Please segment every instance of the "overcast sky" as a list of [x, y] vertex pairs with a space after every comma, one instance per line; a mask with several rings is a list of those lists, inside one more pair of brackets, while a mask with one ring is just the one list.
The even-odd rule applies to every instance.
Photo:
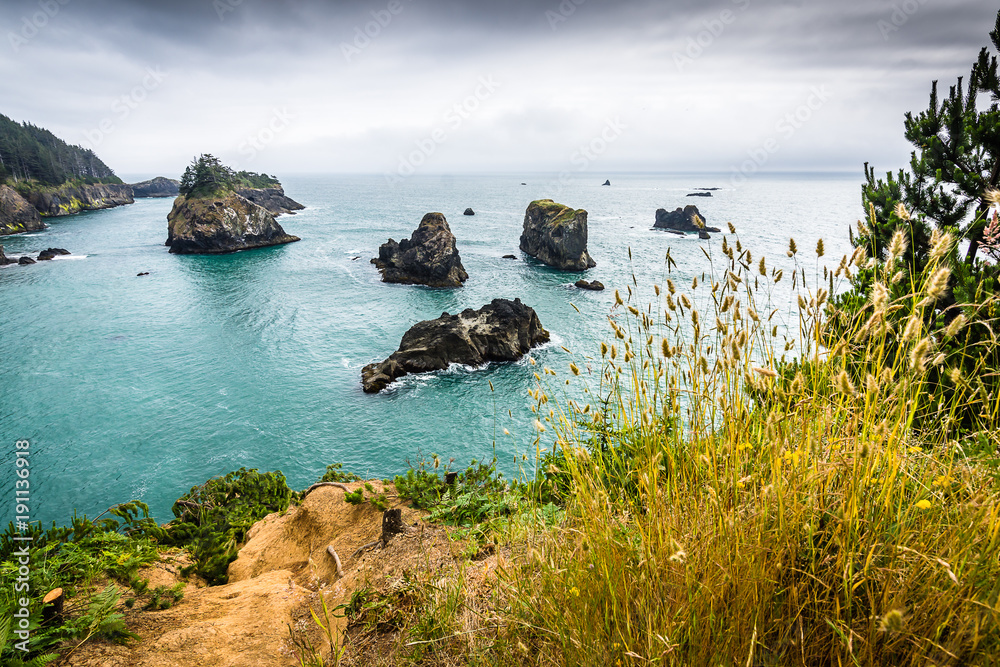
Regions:
[[664, 2], [593, 0], [352, 0], [330, 3], [307, 0], [195, 0], [139, 2], [116, 0], [4, 0], [0, 5], [0, 77], [4, 89], [0, 113], [45, 127], [70, 142], [88, 146], [121, 175], [162, 173], [176, 178], [193, 156], [208, 151], [239, 168], [278, 174], [309, 172], [431, 173], [549, 171], [608, 173], [616, 171], [857, 170], [866, 159], [882, 171], [903, 166], [911, 149], [902, 136], [903, 113], [925, 108], [932, 79], [948, 85], [967, 73], [993, 25], [998, 4], [976, 0], [739, 0]]

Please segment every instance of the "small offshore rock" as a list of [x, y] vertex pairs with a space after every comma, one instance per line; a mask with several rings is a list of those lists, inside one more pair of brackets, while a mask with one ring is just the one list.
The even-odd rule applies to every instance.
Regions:
[[49, 248], [40, 252], [37, 259], [40, 261], [52, 260], [55, 256], [67, 255], [72, 254], [68, 251], [60, 248]]
[[610, 186], [611, 184], [609, 179], [602, 184], [604, 186]]
[[403, 239], [398, 243], [391, 239], [379, 248], [379, 256], [370, 260], [381, 272], [383, 282], [426, 285], [432, 287], [459, 287], [469, 278], [460, 258], [455, 239], [444, 215], [440, 213], [427, 213], [409, 239]]
[[34, 259], [26, 255], [20, 257], [17, 263], [20, 265], [28, 265], [36, 263]]
[[149, 272], [139, 272], [141, 273], [137, 273], [137, 277], [145, 276], [150, 275]]
[[543, 328], [535, 311], [518, 300], [495, 299], [478, 310], [468, 309], [457, 315], [443, 314], [437, 319], [418, 322], [405, 333], [397, 351], [384, 361], [366, 365], [361, 372], [362, 386], [365, 393], [378, 393], [396, 379], [411, 373], [421, 373], [443, 370], [456, 363], [472, 366], [480, 366], [490, 361], [501, 362], [517, 360], [532, 348], [549, 340], [549, 333]]
[[4, 247], [0, 244], [0, 266], [12, 264], [16, 264], [17, 261], [6, 257], [4, 251]]
[[589, 282], [583, 279], [576, 281], [575, 286], [581, 289], [589, 290], [594, 291], [601, 291], [605, 289], [605, 286], [601, 282], [596, 280]]
[[472, 216], [476, 214], [475, 213], [474, 210], [470, 207], [465, 209], [464, 214], [464, 215], [468, 216]]
[[706, 240], [711, 238], [710, 234], [706, 231], [704, 229], [700, 229], [698, 233], [699, 235], [699, 239]]
[[565, 205], [556, 203], [549, 199], [532, 201], [526, 209], [519, 249], [555, 268], [566, 271], [580, 271], [595, 267], [596, 263], [588, 253], [587, 244], [588, 238], [587, 211], [582, 209], [575, 210]]
[[[696, 206], [687, 204], [683, 209], [679, 207], [670, 213], [663, 208], [656, 210], [654, 228], [671, 230], [680, 232], [695, 233], [702, 229], [707, 232], [720, 232], [720, 228], [704, 226], [705, 219]], [[700, 227], [696, 221], [696, 215], [703, 223]]]
[[690, 197], [713, 197], [712, 193], [707, 191], [703, 191], [701, 192], [689, 193], [685, 196]]
[[516, 260], [517, 258], [515, 255], [511, 254], [507, 254], [502, 256], [503, 259], [507, 259]]

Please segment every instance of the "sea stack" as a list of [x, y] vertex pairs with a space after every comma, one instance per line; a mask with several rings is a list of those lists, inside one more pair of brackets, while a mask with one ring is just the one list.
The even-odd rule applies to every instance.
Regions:
[[175, 197], [179, 195], [179, 189], [180, 181], [160, 176], [149, 180], [137, 183], [131, 184], [134, 198], [158, 198]]
[[683, 209], [679, 207], [672, 212], [668, 212], [663, 208], [656, 210], [654, 228], [690, 233], [711, 232], [720, 232], [719, 228], [706, 226], [705, 219], [696, 206], [687, 204]]
[[433, 212], [425, 214], [410, 239], [403, 239], [398, 243], [392, 239], [379, 247], [379, 256], [370, 260], [381, 272], [383, 282], [424, 285], [443, 288], [460, 287], [469, 277], [461, 262], [455, 238], [443, 213]]
[[411, 373], [423, 373], [446, 369], [452, 363], [479, 366], [491, 361], [502, 362], [517, 360], [532, 348], [549, 340], [549, 333], [543, 328], [535, 311], [518, 300], [495, 299], [478, 310], [468, 309], [457, 315], [443, 314], [437, 319], [418, 322], [405, 333], [397, 351], [384, 361], [367, 365], [362, 371], [362, 387], [365, 393], [378, 393], [396, 379]]
[[587, 221], [587, 211], [582, 209], [576, 210], [548, 199], [532, 201], [526, 209], [519, 249], [547, 264], [561, 270], [570, 271], [582, 271], [597, 265], [587, 251], [588, 232]]
[[181, 196], [176, 199], [168, 216], [168, 238], [165, 244], [170, 247], [170, 254], [219, 254], [298, 241], [298, 237], [287, 234], [269, 211], [234, 192], [228, 192], [220, 196], [200, 197]]

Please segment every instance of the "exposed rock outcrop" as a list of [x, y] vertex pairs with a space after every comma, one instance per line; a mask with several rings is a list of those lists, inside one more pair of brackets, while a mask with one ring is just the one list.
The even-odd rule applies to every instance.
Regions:
[[266, 188], [245, 188], [237, 189], [237, 193], [254, 203], [266, 209], [275, 216], [283, 214], [293, 214], [297, 210], [303, 210], [305, 206], [286, 196], [282, 186]]
[[611, 184], [610, 180], [608, 179], [601, 185], [606, 186], [610, 186]]
[[177, 254], [216, 254], [299, 241], [298, 237], [287, 234], [267, 210], [234, 192], [230, 192], [221, 197], [207, 198], [195, 198], [179, 197], [175, 200], [171, 211], [168, 215], [168, 238], [165, 244], [170, 246], [170, 252]]
[[56, 187], [45, 187], [31, 192], [25, 197], [42, 216], [54, 217], [75, 214], [85, 210], [96, 210], [110, 208], [134, 203], [131, 186], [123, 184], [92, 184], [90, 185], [64, 185]]
[[472, 216], [476, 214], [475, 213], [474, 210], [470, 207], [465, 209], [464, 214], [464, 215], [468, 216]]
[[11, 259], [7, 258], [4, 252], [4, 247], [0, 244], [0, 266], [16, 263], [16, 260]]
[[72, 254], [68, 251], [60, 248], [49, 248], [40, 252], [37, 258], [40, 261], [52, 260], [57, 256], [67, 255]]
[[[657, 209], [654, 228], [664, 229], [684, 232], [697, 233], [701, 231], [710, 232], [720, 232], [719, 228], [706, 226], [704, 217], [700, 213], [697, 207], [693, 205], [687, 205], [683, 209], [679, 207], [672, 212], [668, 212], [664, 209]], [[700, 219], [701, 224], [697, 224]]]
[[149, 180], [137, 183], [131, 185], [134, 198], [150, 198], [175, 197], [179, 195], [179, 181], [161, 176]]
[[26, 265], [35, 264], [36, 262], [34, 259], [26, 255], [24, 255], [19, 258], [17, 263], [20, 265]]
[[14, 189], [6, 185], [0, 185], [0, 236], [38, 230], [45, 227], [37, 210]]
[[554, 202], [550, 199], [532, 201], [526, 210], [522, 234], [520, 238], [520, 249], [549, 265], [562, 270], [571, 271], [580, 271], [596, 266], [596, 262], [589, 256], [587, 248], [588, 233], [587, 220], [587, 211], [582, 209], [576, 210]]
[[700, 192], [689, 193], [685, 196], [690, 197], [713, 197], [712, 193], [707, 191], [698, 191]]
[[599, 281], [595, 280], [589, 282], [583, 279], [576, 281], [575, 286], [581, 289], [595, 291], [601, 291], [605, 289], [605, 286]]
[[370, 260], [381, 271], [383, 282], [411, 284], [421, 284], [433, 287], [459, 287], [469, 277], [461, 262], [454, 237], [443, 214], [439, 213], [426, 213], [410, 239], [403, 239], [398, 243], [391, 239], [380, 247], [378, 257]]
[[362, 388], [367, 393], [377, 393], [397, 378], [413, 373], [421, 373], [442, 370], [454, 363], [478, 366], [490, 361], [515, 361], [532, 348], [549, 340], [549, 333], [543, 328], [535, 311], [518, 300], [495, 299], [479, 310], [467, 309], [458, 315], [443, 314], [437, 319], [418, 322], [404, 334], [398, 350], [384, 361], [367, 365], [362, 371]]

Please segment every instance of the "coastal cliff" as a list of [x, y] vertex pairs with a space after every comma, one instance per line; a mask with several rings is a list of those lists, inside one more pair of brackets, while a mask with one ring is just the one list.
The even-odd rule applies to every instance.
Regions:
[[37, 210], [14, 189], [6, 185], [0, 185], [0, 236], [39, 230], [45, 227]]
[[43, 186], [30, 190], [25, 198], [42, 216], [51, 217], [70, 215], [83, 211], [105, 209], [134, 203], [132, 191], [128, 185], [108, 184], [65, 184], [58, 186]]

